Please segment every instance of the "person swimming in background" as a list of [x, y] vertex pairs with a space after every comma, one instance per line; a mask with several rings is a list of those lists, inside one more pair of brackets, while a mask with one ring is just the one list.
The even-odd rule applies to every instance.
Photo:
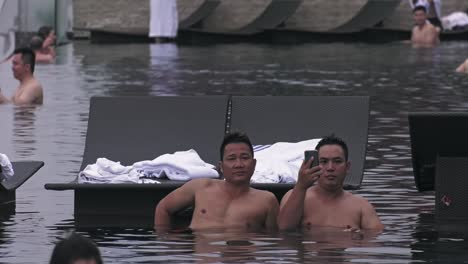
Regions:
[[421, 46], [426, 47], [431, 47], [436, 45], [440, 42], [439, 35], [440, 31], [435, 28], [432, 24], [427, 21], [427, 17], [426, 8], [423, 6], [416, 6], [413, 11], [415, 25], [412, 30], [411, 43], [417, 47]]
[[42, 52], [45, 54], [49, 54], [53, 57], [55, 58], [56, 54], [54, 46], [55, 46], [56, 42], [56, 36], [55, 32], [52, 27], [48, 26], [43, 26], [41, 27], [40, 27], [37, 34], [43, 39]]
[[20, 84], [17, 88], [13, 96], [10, 101], [3, 95], [0, 88], [0, 104], [12, 102], [16, 105], [20, 105], [43, 104], [43, 91], [42, 86], [37, 79], [33, 75], [35, 67], [35, 53], [29, 48], [19, 48], [14, 51], [13, 55], [12, 64], [12, 68], [13, 74], [16, 79], [20, 81]]
[[461, 73], [468, 73], [468, 60], [467, 58], [464, 62], [457, 67], [456, 72]]
[[43, 39], [39, 36], [33, 36], [29, 44], [30, 48], [35, 52], [35, 59], [36, 63], [51, 63], [53, 62], [55, 58], [52, 54], [48, 52], [44, 52], [43, 43]]
[[416, 6], [421, 6], [425, 7], [427, 14], [427, 20], [433, 25], [441, 30], [443, 29], [441, 21], [441, 0], [409, 0], [412, 9], [413, 11]]
[[72, 234], [59, 242], [55, 246], [50, 259], [50, 264], [101, 264], [103, 263], [99, 249], [93, 241], [85, 237], [75, 233]]

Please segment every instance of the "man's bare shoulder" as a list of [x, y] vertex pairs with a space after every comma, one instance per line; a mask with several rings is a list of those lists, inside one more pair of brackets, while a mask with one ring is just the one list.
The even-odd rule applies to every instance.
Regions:
[[186, 185], [197, 186], [195, 187], [204, 188], [209, 187], [219, 183], [222, 180], [207, 178], [197, 178], [199, 179], [195, 179], [191, 180], [184, 185]]
[[371, 205], [369, 201], [365, 198], [357, 194], [353, 194], [350, 192], [346, 191], [346, 199], [351, 202], [355, 204], [359, 205], [362, 207], [370, 206]]
[[272, 200], [277, 200], [276, 196], [273, 193], [269, 191], [256, 189], [251, 187], [250, 190], [251, 194], [255, 195], [257, 197], [267, 200], [271, 201]]

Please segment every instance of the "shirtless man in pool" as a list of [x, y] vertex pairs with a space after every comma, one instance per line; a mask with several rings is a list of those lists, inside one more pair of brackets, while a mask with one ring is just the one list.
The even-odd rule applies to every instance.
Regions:
[[440, 42], [439, 37], [440, 30], [427, 21], [426, 7], [422, 6], [416, 6], [413, 11], [414, 21], [415, 21], [415, 25], [412, 30], [411, 43], [417, 47], [421, 46], [424, 47], [431, 47], [436, 45]]
[[[35, 54], [31, 49], [27, 48], [19, 48], [14, 51], [12, 63], [12, 68], [13, 74], [16, 79], [20, 81], [20, 84], [17, 88], [14, 95], [10, 101], [16, 105], [20, 105], [43, 104], [43, 90], [41, 84], [35, 79], [33, 75], [35, 66]], [[0, 91], [0, 104], [10, 102]]]
[[[348, 160], [348, 149], [346, 143], [339, 138], [332, 135], [324, 138], [316, 146], [319, 156], [319, 165], [311, 168], [310, 167], [312, 160], [304, 161], [300, 169], [297, 182], [294, 188], [286, 193], [281, 202], [280, 211], [278, 218], [278, 223], [280, 230], [288, 230], [295, 229], [299, 227], [311, 227], [315, 226], [324, 227], [337, 227], [350, 230], [371, 229], [382, 230], [383, 226], [373, 207], [367, 200], [363, 198], [343, 190], [343, 181], [350, 168], [350, 163]], [[313, 186], [316, 181], [317, 185]]]
[[253, 150], [251, 142], [245, 134], [237, 133], [227, 134], [220, 148], [221, 160], [218, 164], [225, 180], [211, 179], [196, 179], [189, 182], [172, 192], [158, 203], [155, 213], [155, 229], [162, 232], [171, 226], [171, 216], [183, 209], [190, 206], [194, 207], [190, 229], [221, 228], [231, 228], [247, 230], [277, 229], [277, 216], [279, 205], [277, 199], [271, 192], [259, 190], [250, 187], [250, 180], [255, 169], [256, 161], [253, 156]]

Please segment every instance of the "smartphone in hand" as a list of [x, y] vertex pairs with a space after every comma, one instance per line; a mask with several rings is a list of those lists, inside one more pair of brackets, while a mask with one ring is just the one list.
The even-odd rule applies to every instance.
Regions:
[[311, 159], [312, 156], [314, 158], [311, 164], [310, 168], [314, 167], [319, 165], [319, 161], [318, 152], [317, 150], [306, 150], [304, 153], [304, 158], [307, 162], [308, 161]]

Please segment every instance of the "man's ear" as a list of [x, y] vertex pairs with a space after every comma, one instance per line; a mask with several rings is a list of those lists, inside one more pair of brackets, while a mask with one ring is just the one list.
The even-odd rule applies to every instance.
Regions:
[[222, 161], [219, 161], [218, 165], [219, 169], [222, 174], [224, 173], [223, 170]]

